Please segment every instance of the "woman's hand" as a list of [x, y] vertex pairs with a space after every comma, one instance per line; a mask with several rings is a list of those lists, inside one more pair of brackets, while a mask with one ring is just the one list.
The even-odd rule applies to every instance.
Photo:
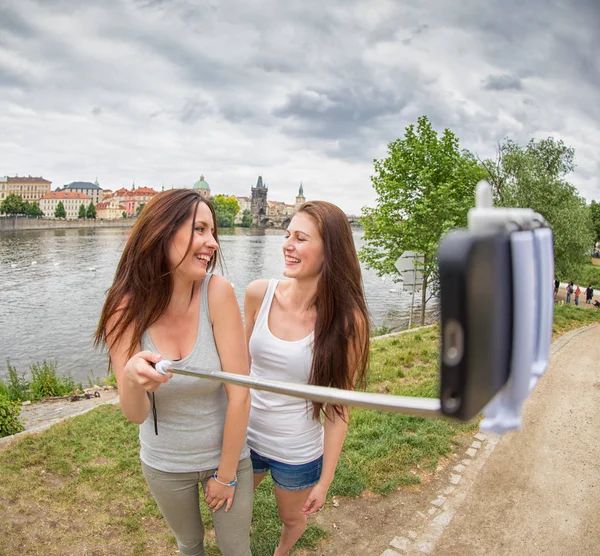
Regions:
[[210, 478], [207, 484], [205, 492], [206, 500], [209, 508], [212, 512], [216, 512], [226, 503], [225, 512], [229, 511], [232, 505], [235, 491], [235, 486], [228, 486], [218, 483], [214, 478]]
[[124, 370], [124, 376], [130, 381], [138, 385], [147, 392], [155, 392], [161, 384], [165, 383], [173, 376], [172, 373], [164, 374], [157, 371], [151, 364], [155, 364], [162, 359], [162, 355], [146, 350], [137, 353], [127, 361]]
[[315, 513], [321, 509], [325, 503], [326, 497], [328, 491], [328, 487], [318, 482], [313, 488], [309, 494], [304, 505], [301, 510], [301, 513], [305, 515], [310, 515]]

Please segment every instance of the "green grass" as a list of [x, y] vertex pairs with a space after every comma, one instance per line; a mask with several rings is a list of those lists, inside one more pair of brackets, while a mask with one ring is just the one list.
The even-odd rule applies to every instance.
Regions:
[[590, 283], [595, 290], [600, 289], [600, 265], [596, 265], [590, 262], [588, 262], [581, 266], [580, 270], [572, 277], [564, 277], [564, 283], [573, 280], [575, 284], [579, 284], [583, 291]]
[[573, 305], [554, 305], [554, 311], [553, 334], [556, 337], [566, 332], [588, 325], [600, 322], [600, 310], [587, 308], [583, 306], [578, 307]]

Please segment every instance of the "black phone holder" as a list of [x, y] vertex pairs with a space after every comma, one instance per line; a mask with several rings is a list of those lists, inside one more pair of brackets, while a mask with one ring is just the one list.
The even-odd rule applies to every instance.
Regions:
[[530, 209], [494, 208], [490, 185], [481, 181], [477, 187], [475, 208], [468, 213], [468, 230], [451, 231], [441, 242], [438, 255], [440, 270], [441, 302], [441, 410], [444, 415], [460, 419], [471, 419], [483, 410], [484, 418], [481, 424], [482, 431], [499, 433], [520, 429], [522, 404], [548, 366], [553, 320], [553, 290], [554, 268], [552, 232], [544, 218]]

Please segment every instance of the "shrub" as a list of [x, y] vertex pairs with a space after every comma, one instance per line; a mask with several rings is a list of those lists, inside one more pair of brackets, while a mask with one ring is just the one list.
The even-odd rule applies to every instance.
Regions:
[[113, 370], [108, 376], [101, 379], [104, 384], [109, 387], [117, 388], [116, 376]]
[[43, 364], [35, 363], [30, 366], [32, 376], [31, 387], [31, 399], [35, 400], [48, 397], [59, 396], [70, 394], [78, 388], [71, 376], [61, 377], [57, 377], [57, 363], [48, 363], [44, 360]]
[[0, 379], [0, 399], [10, 399], [9, 396], [7, 387], [5, 383]]
[[7, 365], [9, 377], [7, 388], [8, 398], [13, 401], [26, 400], [30, 398], [29, 383], [25, 378], [24, 374], [19, 376], [15, 367], [11, 365], [9, 361], [7, 361]]
[[0, 397], [0, 438], [18, 433], [23, 431], [24, 427], [19, 418], [21, 407], [19, 403]]

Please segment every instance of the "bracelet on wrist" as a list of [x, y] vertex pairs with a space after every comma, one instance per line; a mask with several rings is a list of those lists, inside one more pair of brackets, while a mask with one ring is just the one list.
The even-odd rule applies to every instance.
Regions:
[[237, 483], [237, 474], [231, 482], [223, 482], [218, 479], [216, 471], [212, 476], [213, 479], [219, 484], [224, 486], [235, 487]]

